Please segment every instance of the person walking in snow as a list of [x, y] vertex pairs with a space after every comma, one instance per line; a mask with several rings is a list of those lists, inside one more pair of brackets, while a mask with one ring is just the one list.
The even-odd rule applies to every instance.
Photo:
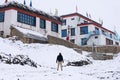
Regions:
[[56, 63], [58, 64], [57, 67], [57, 71], [58, 71], [60, 67], [62, 72], [63, 69], [62, 68], [62, 63], [64, 63], [63, 57], [61, 53], [59, 53], [58, 57], [57, 55]]

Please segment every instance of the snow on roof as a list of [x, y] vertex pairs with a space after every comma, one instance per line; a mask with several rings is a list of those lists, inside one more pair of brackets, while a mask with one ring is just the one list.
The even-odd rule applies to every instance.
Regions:
[[10, 1], [10, 2], [5, 3], [2, 5], [0, 5], [0, 9], [8, 7], [16, 7], [30, 12], [33, 13], [43, 16], [44, 16], [51, 19], [57, 20], [61, 22], [62, 20], [62, 18], [58, 16], [54, 16], [46, 13], [40, 10], [38, 10], [32, 7], [22, 4], [19, 3], [14, 1]]
[[35, 31], [34, 31], [27, 29], [22, 28], [18, 26], [12, 25], [12, 27], [16, 29], [22, 33], [23, 33], [25, 37], [27, 37], [39, 40], [46, 41], [47, 41], [47, 36], [45, 36]]

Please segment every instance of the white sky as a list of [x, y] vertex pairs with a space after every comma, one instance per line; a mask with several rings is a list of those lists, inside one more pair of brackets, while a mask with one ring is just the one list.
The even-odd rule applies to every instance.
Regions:
[[[91, 14], [92, 19], [96, 21], [99, 21], [99, 18], [103, 20], [103, 26], [108, 29], [113, 31], [114, 30], [114, 26], [115, 28], [120, 35], [120, 21], [119, 23], [120, 19], [120, 0], [50, 0], [52, 1], [48, 0], [32, 0], [33, 4], [33, 7], [41, 10], [46, 12], [50, 12], [51, 11], [53, 13], [55, 13], [55, 9], [58, 9], [59, 16], [60, 15], [68, 14], [76, 12], [76, 6], [77, 4], [78, 12], [81, 14], [86, 15], [86, 12], [90, 14]], [[13, 0], [21, 3], [23, 3], [24, 0]], [[27, 5], [29, 5], [30, 1], [31, 0], [26, 0]], [[2, 4], [4, 1], [5, 0], [0, 0], [0, 4]], [[7, 0], [10, 1], [14, 1], [12, 0]]]

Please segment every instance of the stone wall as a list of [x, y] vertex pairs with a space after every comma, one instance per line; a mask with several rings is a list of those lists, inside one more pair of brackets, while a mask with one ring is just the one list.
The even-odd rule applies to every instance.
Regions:
[[81, 50], [91, 52], [93, 52], [93, 50], [100, 53], [116, 53], [120, 52], [120, 46], [114, 45], [100, 46], [95, 46], [95, 48], [93, 48], [90, 46], [77, 46], [77, 45], [62, 39], [58, 38], [48, 35], [48, 42], [52, 44], [54, 44], [63, 45], [70, 48], [74, 48], [74, 50], [78, 51], [76, 52], [81, 52]]
[[77, 47], [77, 45], [62, 39], [52, 36], [48, 35], [47, 38], [48, 36], [48, 41], [50, 44], [54, 44], [63, 45], [67, 47], [72, 48], [79, 53], [82, 53], [82, 51], [78, 45]]
[[75, 44], [72, 43], [62, 39], [52, 36], [48, 35], [47, 38], [48, 36], [48, 42], [52, 44], [64, 45], [65, 46], [71, 48], [81, 48]]
[[9, 28], [11, 29], [10, 34], [11, 38], [13, 36], [18, 36], [18, 39], [22, 41], [24, 43], [44, 43], [44, 44], [48, 43], [48, 41], [44, 41], [30, 38], [25, 36], [25, 34], [24, 34], [13, 27]]
[[85, 51], [92, 52], [93, 52], [93, 51], [101, 53], [116, 53], [120, 52], [120, 46], [114, 45], [107, 45], [105, 46], [96, 46], [93, 48], [90, 46], [82, 46], [79, 48]]
[[95, 60], [108, 60], [113, 59], [114, 54], [110, 53], [92, 53], [88, 56], [90, 56]]
[[12, 27], [9, 29], [11, 29], [10, 34], [11, 38], [13, 36], [18, 36], [18, 40], [19, 39], [23, 42], [25, 42], [24, 35], [25, 34], [23, 34], [16, 29]]

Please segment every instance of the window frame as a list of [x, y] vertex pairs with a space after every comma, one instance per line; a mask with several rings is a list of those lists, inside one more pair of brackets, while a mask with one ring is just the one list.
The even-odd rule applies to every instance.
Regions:
[[[80, 35], [88, 34], [88, 26], [82, 26], [84, 27], [80, 27]], [[86, 31], [81, 31], [85, 29], [86, 27]]]
[[75, 20], [74, 16], [72, 19], [71, 17], [71, 20]]
[[71, 43], [75, 43], [75, 39], [71, 39], [70, 41]]
[[62, 21], [62, 25], [66, 25], [66, 21], [68, 20], [64, 19]]
[[75, 28], [71, 28], [71, 36], [75, 36]]
[[0, 22], [4, 22], [5, 14], [5, 12], [0, 12]]
[[51, 22], [51, 31], [58, 33], [58, 24], [53, 22]]
[[63, 29], [62, 31], [61, 29], [61, 37], [67, 37], [67, 29]]
[[113, 40], [106, 38], [106, 45], [113, 45]]
[[112, 38], [112, 34], [110, 32], [110, 38]]
[[81, 45], [87, 45], [87, 42], [84, 42], [88, 39], [86, 38], [81, 38]]
[[46, 29], [46, 20], [44, 19], [40, 19], [40, 28], [42, 29]]
[[36, 26], [36, 17], [25, 14], [21, 12], [17, 12], [17, 22], [23, 23], [26, 24], [33, 26]]

